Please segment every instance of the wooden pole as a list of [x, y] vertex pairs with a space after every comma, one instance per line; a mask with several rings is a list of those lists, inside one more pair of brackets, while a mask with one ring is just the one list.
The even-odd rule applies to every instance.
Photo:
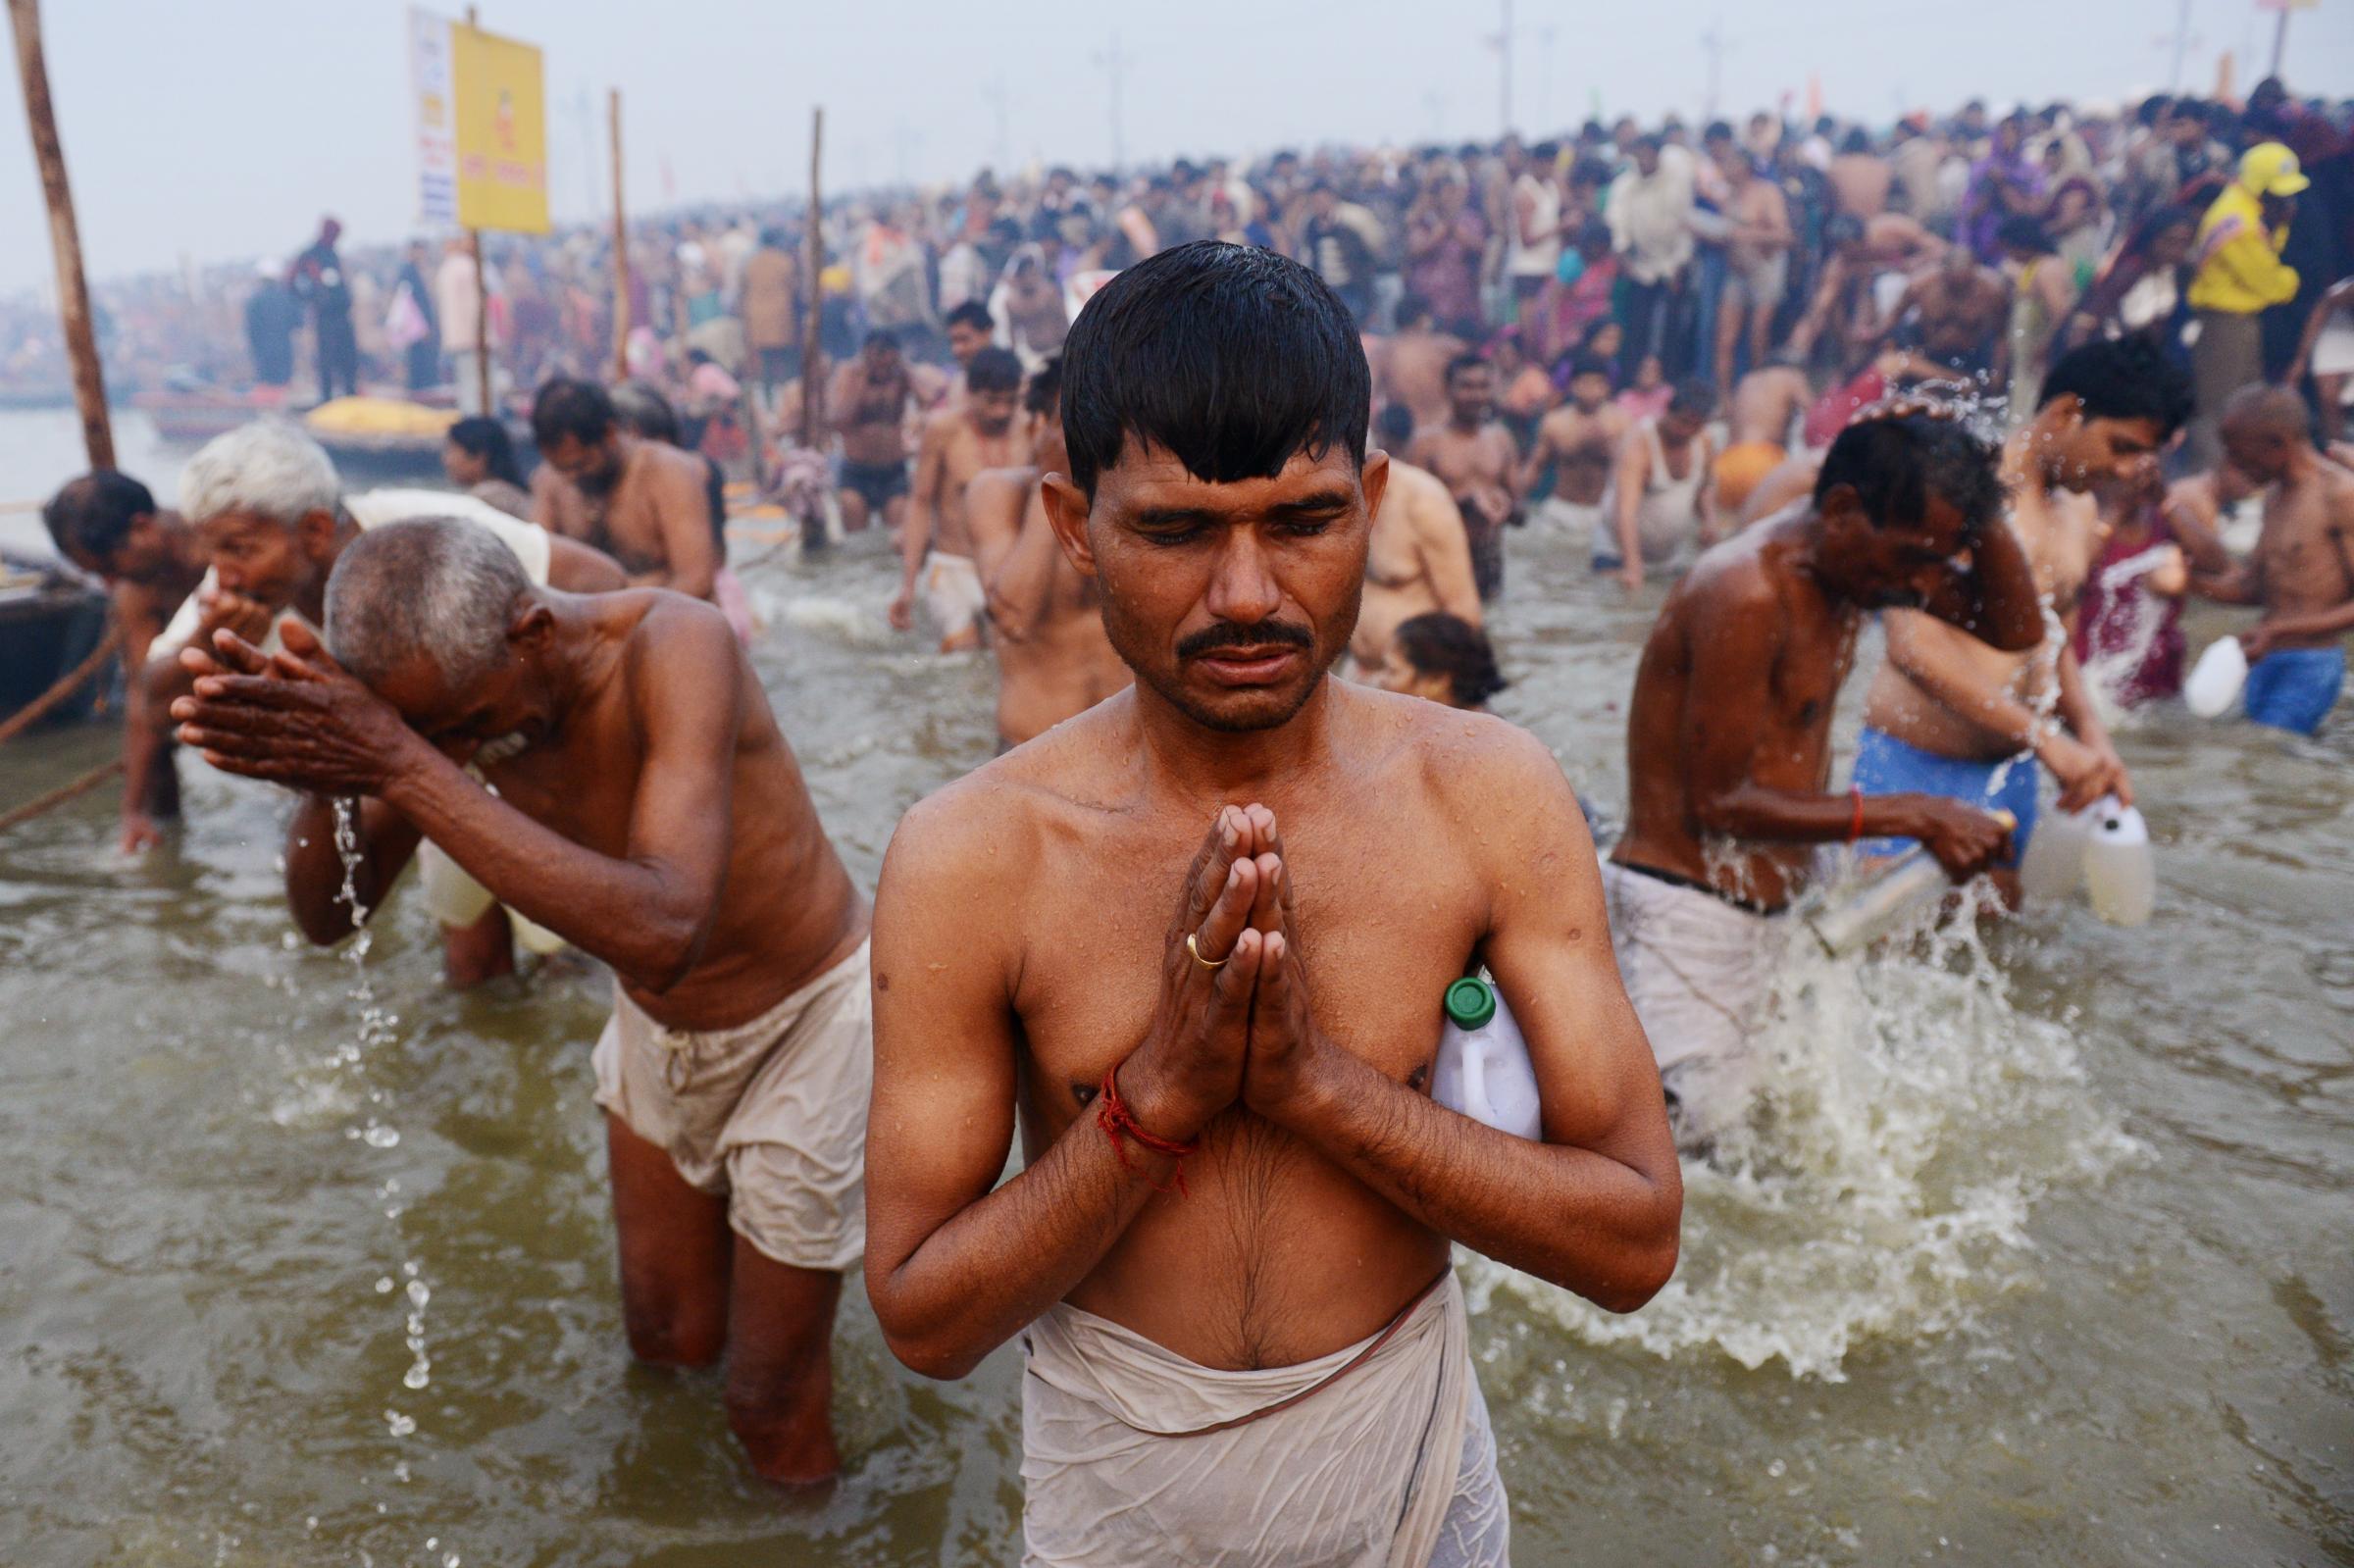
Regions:
[[55, 119], [41, 44], [37, 0], [8, 0], [25, 104], [47, 210], [59, 294], [59, 310], [88, 461], [93, 469], [115, 468], [114, 445], [75, 212]]
[[[492, 418], [500, 417], [491, 400], [492, 377], [489, 353], [487, 278], [480, 228], [469, 228], [468, 231], [476, 273], [477, 314], [476, 329], [477, 386], [481, 414]], [[466, 25], [470, 30], [479, 28], [479, 12], [477, 6], [469, 5], [466, 10]]]
[[2287, 0], [2282, 0], [2277, 15], [2269, 75], [2277, 78], [2281, 76], [2285, 53], [2285, 43], [2289, 21], [2290, 9]]
[[801, 446], [812, 449], [820, 448], [819, 432], [823, 430], [824, 376], [819, 373], [820, 333], [823, 298], [821, 277], [824, 267], [820, 172], [823, 131], [823, 106], [813, 109], [809, 202], [806, 227], [804, 281], [805, 304], [802, 330], [801, 381], [802, 385]]
[[620, 91], [617, 86], [609, 90], [610, 154], [612, 169], [613, 209], [614, 342], [615, 379], [628, 377], [627, 341], [631, 327], [631, 278], [624, 200], [623, 145]]
[[468, 233], [476, 275], [477, 315], [475, 340], [477, 395], [481, 414], [494, 418], [500, 417], [491, 402], [492, 378], [489, 351], [488, 295], [486, 264], [480, 229], [469, 228]]

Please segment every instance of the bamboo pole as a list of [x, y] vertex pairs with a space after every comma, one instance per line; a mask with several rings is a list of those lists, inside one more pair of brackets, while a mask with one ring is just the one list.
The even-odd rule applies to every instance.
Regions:
[[820, 172], [823, 132], [823, 106], [813, 109], [809, 201], [806, 228], [804, 282], [805, 305], [802, 330], [801, 382], [802, 386], [801, 446], [819, 449], [823, 419], [825, 379], [819, 372], [820, 331], [823, 300], [821, 278], [824, 267]]
[[[493, 379], [489, 356], [488, 302], [487, 277], [480, 228], [469, 228], [468, 231], [476, 273], [477, 314], [476, 330], [477, 386], [482, 415], [495, 419], [501, 417], [490, 401]], [[475, 5], [466, 7], [465, 25], [471, 30], [479, 28], [479, 11]]]
[[115, 452], [77, 222], [54, 113], [41, 42], [37, 0], [8, 0], [25, 104], [47, 210], [59, 294], [59, 313], [71, 366], [76, 401], [82, 427], [86, 454], [92, 469], [114, 469]]
[[628, 378], [627, 341], [631, 328], [631, 279], [624, 199], [624, 163], [620, 89], [609, 89], [609, 121], [613, 205], [614, 345], [615, 380]]

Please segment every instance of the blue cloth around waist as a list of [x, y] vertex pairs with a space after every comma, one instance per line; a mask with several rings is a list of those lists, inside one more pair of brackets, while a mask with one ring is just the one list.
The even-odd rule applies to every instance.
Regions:
[[2307, 735], [2314, 734], [2336, 701], [2344, 680], [2347, 656], [2342, 645], [2316, 649], [2280, 649], [2268, 654], [2249, 668], [2243, 690], [2244, 712], [2251, 722]]
[[[1999, 864], [2016, 868], [2033, 832], [2037, 818], [2038, 765], [2031, 755], [1989, 761], [1949, 758], [1924, 751], [1872, 728], [1862, 731], [1852, 781], [1866, 795], [1923, 793], [1951, 798], [1987, 811], [2008, 810], [2015, 819], [2012, 856]], [[1859, 847], [1866, 856], [1901, 855], [1917, 842], [1905, 837], [1867, 840]]]

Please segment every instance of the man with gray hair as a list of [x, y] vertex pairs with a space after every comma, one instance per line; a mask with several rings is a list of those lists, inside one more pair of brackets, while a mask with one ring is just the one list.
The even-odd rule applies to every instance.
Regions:
[[327, 642], [293, 623], [274, 656], [226, 632], [213, 652], [187, 651], [194, 690], [176, 705], [180, 738], [221, 768], [308, 791], [285, 840], [288, 899], [305, 935], [324, 944], [350, 933], [330, 801], [359, 796], [357, 900], [372, 908], [426, 834], [502, 901], [613, 966], [615, 1012], [594, 1051], [598, 1102], [606, 1111], [627, 1332], [641, 1360], [691, 1367], [726, 1358], [728, 1418], [759, 1473], [774, 1482], [819, 1482], [840, 1468], [830, 1425], [830, 1329], [843, 1270], [863, 1253], [863, 1133], [872, 1073], [866, 906], [827, 837], [761, 685], [716, 608], [664, 589], [582, 595], [532, 584], [510, 554], [471, 523], [437, 517], [386, 525], [343, 548], [326, 590]]
[[[581, 593], [623, 587], [621, 569], [599, 551], [547, 533], [470, 497], [416, 489], [388, 489], [344, 496], [331, 459], [310, 436], [288, 421], [261, 421], [225, 433], [199, 450], [181, 473], [181, 514], [196, 531], [209, 564], [203, 582], [150, 646], [142, 709], [163, 738], [171, 703], [190, 688], [178, 652], [191, 644], [208, 645], [210, 632], [223, 627], [274, 650], [279, 617], [292, 615], [315, 631], [324, 619], [326, 583], [341, 551], [367, 528], [428, 513], [461, 516], [480, 524], [511, 554], [526, 578]], [[444, 929], [446, 975], [461, 989], [513, 969], [510, 923], [500, 907], [430, 845], [419, 861], [429, 901]], [[526, 942], [542, 946], [527, 929]]]

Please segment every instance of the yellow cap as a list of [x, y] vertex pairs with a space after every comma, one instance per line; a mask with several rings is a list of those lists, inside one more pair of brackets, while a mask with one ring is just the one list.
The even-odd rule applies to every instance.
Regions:
[[2239, 182], [2260, 195], [2286, 197], [2306, 190], [2312, 182], [2303, 175], [2296, 153], [2278, 141], [2268, 141], [2252, 146], [2243, 154], [2239, 164]]

